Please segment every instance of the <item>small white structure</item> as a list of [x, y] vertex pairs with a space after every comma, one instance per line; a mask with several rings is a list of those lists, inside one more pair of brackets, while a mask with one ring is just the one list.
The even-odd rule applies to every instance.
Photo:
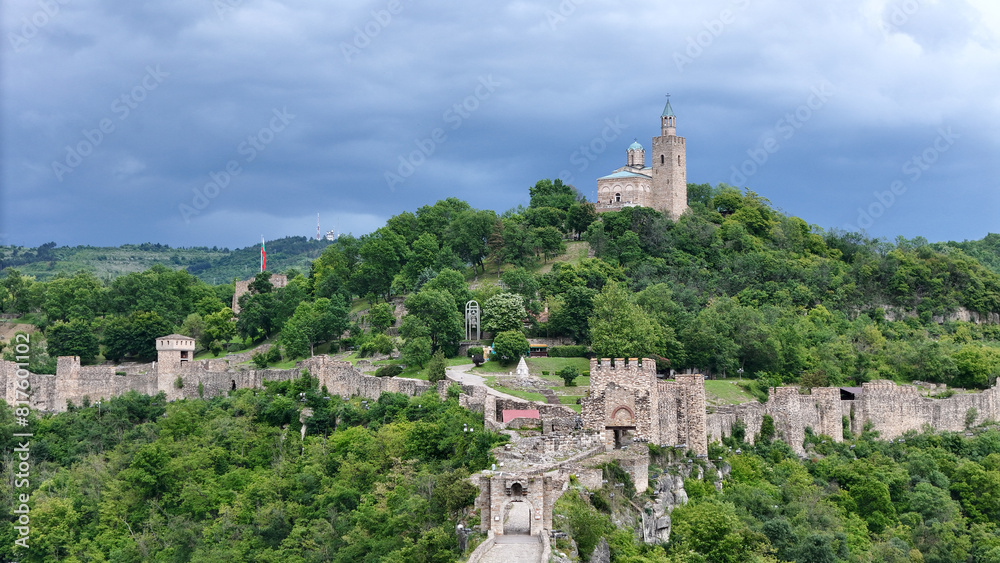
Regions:
[[515, 374], [519, 377], [525, 377], [529, 376], [529, 371], [525, 361], [524, 357], [522, 356], [519, 361]]

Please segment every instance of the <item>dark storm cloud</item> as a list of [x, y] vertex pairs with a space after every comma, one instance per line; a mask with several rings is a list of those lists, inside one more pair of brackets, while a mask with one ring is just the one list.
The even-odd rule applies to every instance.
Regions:
[[[565, 176], [585, 194], [592, 195], [596, 178], [621, 165], [625, 147], [635, 138], [648, 147], [667, 91], [679, 116], [678, 132], [688, 138], [689, 182], [742, 182], [784, 209], [824, 228], [852, 226], [873, 210], [868, 233], [886, 237], [977, 238], [999, 229], [996, 161], [998, 12], [986, 2], [941, 3], [921, 0], [794, 4], [774, 1], [734, 0], [698, 4], [583, 0], [462, 4], [405, 0], [331, 3], [302, 1], [202, 0], [139, 3], [47, 1], [3, 4], [3, 11], [1, 232], [7, 243], [116, 244], [149, 240], [176, 245], [245, 246], [264, 236], [312, 233], [317, 211], [325, 229], [366, 233], [392, 215], [452, 195], [500, 211], [527, 201], [527, 187], [539, 178]], [[940, 129], [950, 127], [957, 137], [916, 180], [902, 171], [907, 162], [933, 148]], [[899, 178], [907, 188], [878, 213], [879, 197]], [[832, 92], [817, 102], [816, 88]]]

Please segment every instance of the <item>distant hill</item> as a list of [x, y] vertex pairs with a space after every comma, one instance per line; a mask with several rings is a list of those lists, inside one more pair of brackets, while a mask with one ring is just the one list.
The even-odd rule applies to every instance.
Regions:
[[[91, 246], [59, 247], [53, 241], [36, 248], [0, 246], [0, 277], [7, 268], [13, 268], [40, 281], [46, 281], [61, 274], [71, 275], [81, 271], [91, 272], [100, 279], [109, 280], [129, 273], [143, 271], [157, 264], [176, 269], [185, 269], [203, 281], [212, 285], [231, 282], [235, 278], [245, 279], [259, 270], [260, 245], [232, 250], [226, 248], [208, 247], [175, 248], [157, 243], [129, 244], [118, 247], [95, 247]], [[324, 240], [318, 241], [304, 237], [286, 237], [266, 242], [268, 270], [281, 272], [295, 267], [308, 274], [310, 262], [319, 256], [330, 241]]]
[[995, 273], [1000, 274], [1000, 234], [996, 233], [990, 233], [981, 240], [957, 242], [952, 241], [944, 243], [939, 243], [932, 245], [936, 250], [943, 250], [946, 248], [956, 248], [960, 249], [968, 255], [976, 259], [986, 267]]

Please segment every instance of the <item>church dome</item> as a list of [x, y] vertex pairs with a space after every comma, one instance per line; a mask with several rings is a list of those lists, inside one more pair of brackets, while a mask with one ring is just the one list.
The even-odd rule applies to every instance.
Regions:
[[629, 151], [636, 150], [643, 150], [643, 146], [636, 141], [638, 140], [634, 140], [634, 141], [628, 148]]

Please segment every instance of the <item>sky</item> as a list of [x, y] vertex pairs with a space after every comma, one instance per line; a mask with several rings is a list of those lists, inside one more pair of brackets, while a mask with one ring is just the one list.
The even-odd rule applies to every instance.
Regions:
[[288, 235], [315, 236], [317, 212], [322, 229], [360, 235], [380, 227], [388, 217], [452, 196], [498, 212], [529, 202], [528, 188], [541, 178], [561, 178], [593, 201], [598, 178], [625, 164], [626, 148], [635, 138], [648, 149], [668, 94], [677, 118], [677, 134], [686, 138], [689, 182], [749, 187], [783, 211], [824, 229], [861, 230], [872, 237], [970, 241], [1000, 230], [1000, 8], [994, 0], [841, 0], [836, 2], [607, 0], [563, 0], [468, 2], [253, 0], [18, 0], [0, 6], [0, 168], [0, 244], [116, 245], [149, 241], [178, 246], [240, 247]]

